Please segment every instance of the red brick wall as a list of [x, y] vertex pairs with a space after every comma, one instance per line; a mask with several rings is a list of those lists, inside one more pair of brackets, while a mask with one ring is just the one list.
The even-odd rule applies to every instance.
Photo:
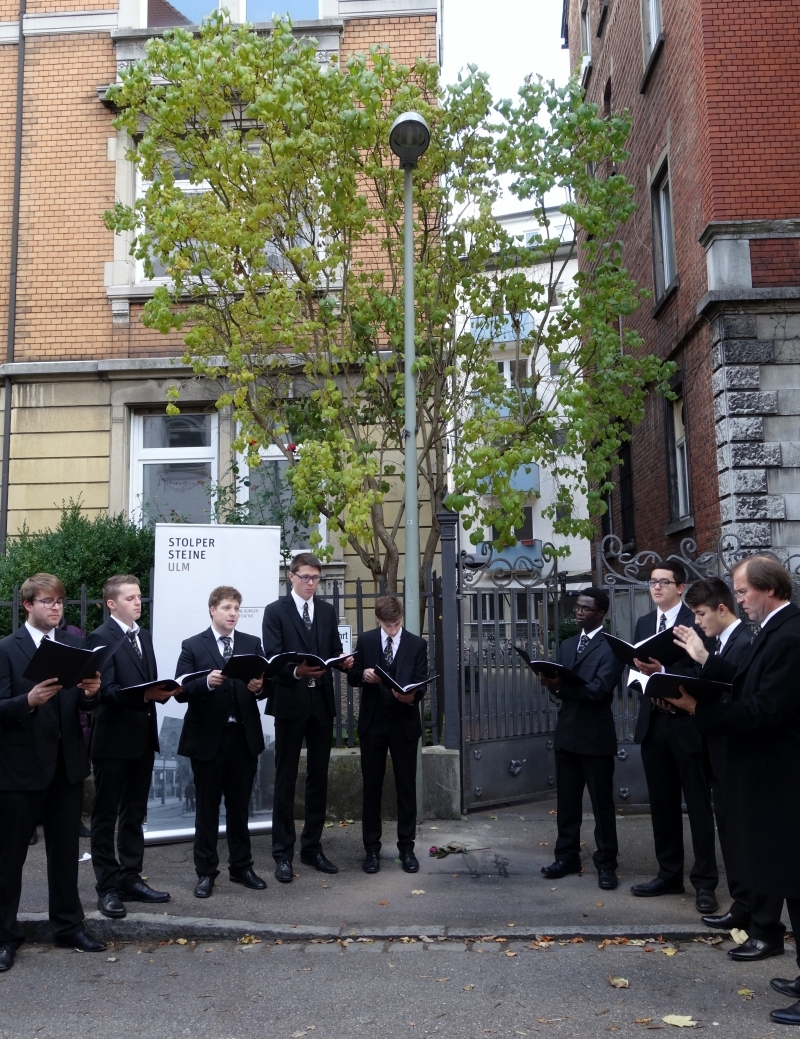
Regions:
[[800, 239], [794, 238], [785, 239], [753, 239], [750, 243], [752, 282], [754, 288], [780, 287], [800, 285]]

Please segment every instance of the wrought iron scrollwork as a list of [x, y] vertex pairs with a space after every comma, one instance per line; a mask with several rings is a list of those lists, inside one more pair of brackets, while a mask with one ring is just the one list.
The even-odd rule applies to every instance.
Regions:
[[[722, 539], [716, 552], [705, 552], [698, 556], [696, 541], [692, 538], [685, 538], [681, 542], [677, 553], [673, 553], [665, 558], [653, 550], [645, 549], [633, 554], [624, 551], [622, 541], [618, 536], [611, 534], [603, 538], [600, 549], [605, 584], [610, 586], [619, 585], [646, 587], [649, 571], [669, 561], [679, 561], [693, 580], [718, 575], [723, 562], [721, 553]], [[731, 534], [726, 537], [736, 540]]]
[[473, 553], [461, 552], [464, 584], [468, 587], [474, 584], [482, 577], [488, 577], [497, 588], [506, 588], [513, 584], [524, 586], [543, 585], [557, 585], [558, 577], [558, 555], [556, 547], [551, 542], [531, 546], [531, 553], [521, 552], [512, 558], [496, 553], [491, 542], [482, 542]]

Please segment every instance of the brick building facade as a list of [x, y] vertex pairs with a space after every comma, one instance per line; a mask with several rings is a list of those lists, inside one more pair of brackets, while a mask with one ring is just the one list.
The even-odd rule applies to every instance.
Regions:
[[800, 102], [800, 27], [794, 0], [767, 0], [748, 11], [724, 0], [564, 0], [563, 34], [590, 98], [606, 112], [629, 109], [634, 122], [628, 145], [631, 157], [620, 170], [635, 186], [638, 211], [622, 230], [625, 266], [653, 295], [628, 322], [643, 334], [646, 349], [678, 364], [673, 384], [678, 401], [649, 397], [645, 417], [624, 453], [602, 532], [618, 534], [628, 549], [652, 548], [663, 554], [677, 550], [682, 538], [695, 538], [700, 551], [714, 548], [721, 533], [735, 534], [746, 548], [769, 547], [786, 556], [800, 549], [800, 169], [796, 156]]
[[[135, 512], [154, 480], [171, 475], [177, 487], [181, 470], [221, 479], [231, 466], [233, 430], [230, 418], [213, 408], [214, 387], [195, 380], [177, 361], [183, 343], [178, 335], [166, 337], [141, 325], [141, 311], [155, 287], [129, 253], [130, 241], [105, 229], [102, 215], [117, 199], [132, 205], [137, 189], [134, 167], [125, 157], [126, 142], [112, 127], [114, 113], [105, 102], [105, 91], [122, 67], [144, 54], [145, 41], [168, 25], [197, 23], [199, 0], [28, 0], [20, 25], [20, 0], [0, 0], [0, 334], [8, 349], [0, 376], [0, 410], [10, 435], [2, 438], [8, 530], [13, 535], [25, 521], [34, 531], [55, 522], [61, 501], [80, 497], [88, 511]], [[320, 62], [385, 43], [397, 59], [411, 63], [417, 56], [438, 60], [438, 0], [318, 0], [316, 20], [295, 23], [295, 32], [316, 37]], [[166, 430], [164, 416], [167, 386], [183, 380], [182, 408], [189, 421], [176, 431]], [[260, 0], [236, 0], [228, 5], [233, 19], [259, 22]], [[307, 0], [285, 0], [294, 15]]]

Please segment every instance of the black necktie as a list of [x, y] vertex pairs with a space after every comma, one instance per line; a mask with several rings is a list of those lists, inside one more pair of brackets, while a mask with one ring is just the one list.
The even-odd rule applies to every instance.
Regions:
[[590, 640], [588, 635], [586, 633], [582, 633], [577, 647], [577, 655], [579, 656], [584, 651]]
[[223, 644], [223, 659], [226, 663], [233, 655], [232, 639], [228, 636], [223, 636], [219, 639]]
[[312, 621], [310, 615], [309, 609], [308, 602], [304, 602], [303, 611], [302, 617], [304, 625], [308, 634], [310, 635], [312, 627]]
[[139, 645], [136, 635], [136, 631], [130, 628], [126, 633], [127, 637], [140, 659], [142, 659], [142, 651]]
[[721, 655], [722, 647], [722, 641], [719, 635], [715, 639], [715, 655]]
[[384, 659], [387, 667], [391, 667], [393, 662], [393, 650], [392, 637], [387, 635], [387, 641], [384, 650]]
[[660, 620], [657, 633], [661, 634], [660, 633], [666, 630], [666, 614], [661, 612]]

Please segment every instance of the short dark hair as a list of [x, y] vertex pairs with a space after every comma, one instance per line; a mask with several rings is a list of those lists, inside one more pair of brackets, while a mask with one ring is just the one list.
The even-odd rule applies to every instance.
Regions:
[[302, 566], [309, 566], [317, 569], [321, 574], [322, 570], [322, 563], [313, 553], [307, 552], [302, 552], [294, 556], [289, 567], [290, 573], [297, 573]]
[[104, 605], [109, 599], [116, 601], [122, 586], [128, 584], [133, 584], [140, 587], [139, 578], [134, 575], [129, 574], [125, 575], [115, 575], [107, 579], [103, 588], [103, 599]]
[[794, 590], [791, 577], [779, 560], [770, 553], [769, 555], [759, 553], [748, 557], [736, 563], [732, 570], [732, 576], [743, 566], [747, 567], [746, 575], [748, 583], [751, 587], [761, 591], [774, 591], [776, 598], [782, 601], [788, 601], [792, 599]]
[[667, 560], [652, 567], [649, 577], [651, 577], [654, 570], [666, 570], [671, 572], [677, 585], [685, 584], [687, 580], [687, 574], [685, 569], [681, 563], [673, 560]]
[[57, 598], [66, 599], [66, 590], [60, 579], [54, 575], [47, 573], [38, 573], [26, 579], [20, 590], [20, 598], [22, 602], [33, 602], [39, 594], [43, 592], [52, 594]]
[[710, 577], [694, 582], [688, 589], [684, 597], [685, 604], [692, 609], [696, 609], [702, 606], [707, 606], [714, 610], [723, 604], [735, 617], [736, 613], [735, 598], [729, 586], [721, 579], [717, 577]]
[[386, 595], [378, 598], [375, 603], [375, 615], [378, 620], [390, 623], [402, 620], [404, 614], [403, 605], [398, 597], [391, 595]]
[[242, 598], [241, 594], [234, 586], [218, 586], [210, 592], [208, 603], [209, 608], [215, 608], [223, 601], [228, 599], [236, 602], [241, 606]]
[[578, 593], [579, 596], [585, 596], [594, 599], [596, 610], [606, 613], [610, 606], [610, 599], [608, 593], [604, 590], [596, 586], [590, 586], [584, 589], [581, 589]]

